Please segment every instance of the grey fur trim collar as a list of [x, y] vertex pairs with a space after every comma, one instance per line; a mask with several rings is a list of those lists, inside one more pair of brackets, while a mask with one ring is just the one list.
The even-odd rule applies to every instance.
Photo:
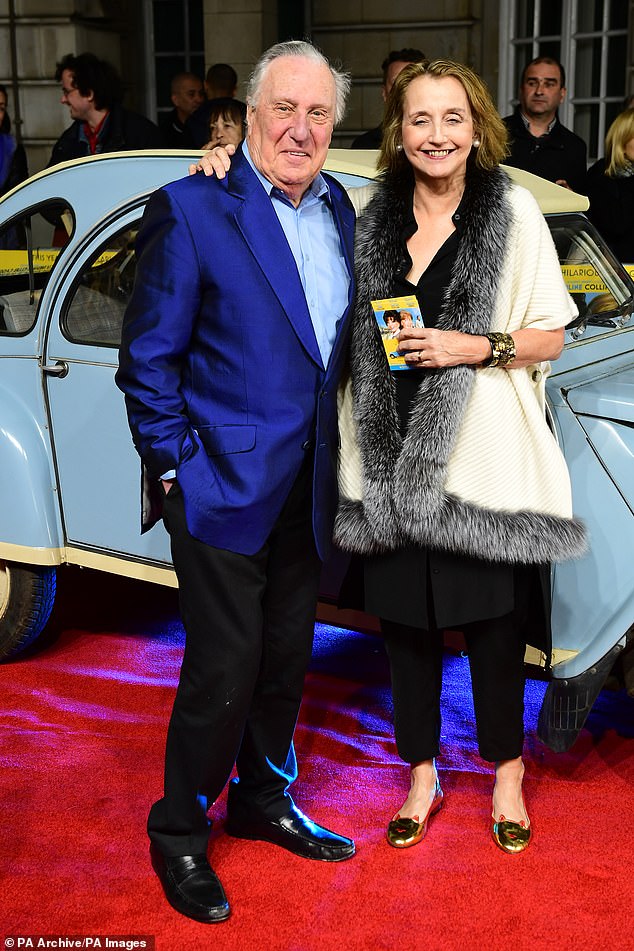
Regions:
[[[454, 497], [444, 491], [448, 462], [471, 390], [475, 369], [463, 366], [432, 370], [421, 383], [412, 407], [407, 437], [401, 439], [393, 379], [390, 375], [370, 301], [392, 296], [394, 276], [402, 265], [401, 235], [411, 191], [384, 178], [359, 223], [355, 251], [358, 293], [351, 342], [351, 368], [353, 393], [364, 480], [364, 503], [342, 500], [335, 525], [335, 542], [346, 550], [367, 554], [393, 549], [412, 542], [491, 560], [538, 563], [578, 556], [585, 550], [584, 527], [575, 520], [531, 512], [490, 511]], [[508, 198], [509, 180], [503, 171], [482, 172], [470, 169], [464, 209], [462, 238], [437, 327], [481, 334], [489, 330], [513, 215]]]

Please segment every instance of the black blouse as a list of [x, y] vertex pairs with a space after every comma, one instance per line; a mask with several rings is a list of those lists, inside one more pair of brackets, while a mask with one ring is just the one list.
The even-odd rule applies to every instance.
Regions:
[[[364, 566], [364, 607], [367, 612], [394, 622], [422, 628], [452, 628], [473, 621], [502, 616], [512, 611], [515, 603], [515, 578], [519, 571], [509, 564], [487, 561], [443, 551], [412, 545], [396, 551], [366, 559]], [[413, 264], [405, 243], [417, 229], [413, 207], [402, 231], [403, 268], [395, 275], [393, 287], [386, 290], [386, 296], [416, 295], [424, 325], [433, 328], [439, 319], [445, 294], [459, 247], [461, 232], [461, 204], [452, 217], [456, 230], [447, 238], [415, 285], [406, 280]], [[422, 377], [427, 372], [423, 368], [394, 371], [402, 435], [407, 431], [409, 411]]]
[[[445, 241], [421, 276], [416, 286], [406, 279], [406, 275], [411, 271], [412, 261], [407, 248], [407, 242], [417, 229], [413, 208], [405, 221], [402, 236], [403, 266], [395, 277], [393, 292], [393, 296], [416, 295], [423, 322], [426, 327], [435, 327], [441, 313], [445, 290], [448, 286], [459, 245], [462, 201], [452, 218], [456, 230]], [[398, 410], [401, 421], [401, 432], [405, 434], [410, 407], [425, 369], [411, 369], [395, 371]]]

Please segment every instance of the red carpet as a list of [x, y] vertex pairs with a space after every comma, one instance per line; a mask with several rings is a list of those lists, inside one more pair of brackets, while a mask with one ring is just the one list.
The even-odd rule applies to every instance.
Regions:
[[297, 803], [315, 819], [356, 838], [358, 854], [352, 861], [334, 865], [305, 861], [266, 844], [231, 839], [223, 833], [225, 797], [213, 807], [212, 861], [221, 876], [234, 911], [229, 922], [208, 927], [183, 919], [166, 904], [148, 861], [145, 822], [148, 807], [160, 791], [164, 737], [183, 642], [173, 591], [73, 569], [61, 571], [59, 595], [49, 635], [36, 650], [0, 668], [3, 701], [1, 744], [2, 875], [2, 949], [6, 935], [154, 935], [158, 951], [210, 948], [219, 951], [384, 951], [441, 951], [567, 949], [633, 949], [634, 702], [622, 693], [604, 693], [572, 752], [557, 755], [542, 747], [533, 732], [544, 684], [530, 680], [527, 692], [527, 803], [536, 835], [528, 853], [512, 858], [496, 849], [488, 834], [491, 777], [476, 753], [466, 659], [452, 653], [447, 656], [444, 701], [444, 753], [440, 766], [446, 804], [421, 845], [404, 853], [388, 848], [383, 827], [402, 798], [407, 778], [392, 748], [387, 667], [379, 639], [320, 627], [296, 740], [301, 775], [293, 790]]

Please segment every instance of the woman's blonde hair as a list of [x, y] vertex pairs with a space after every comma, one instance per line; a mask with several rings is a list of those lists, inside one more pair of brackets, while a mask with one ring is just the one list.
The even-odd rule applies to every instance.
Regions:
[[628, 142], [634, 138], [634, 108], [630, 108], [619, 114], [612, 123], [607, 133], [605, 143], [605, 157], [606, 165], [605, 174], [611, 177], [617, 175], [619, 171], [631, 164], [625, 152], [625, 148]]
[[499, 164], [508, 154], [508, 131], [493, 102], [485, 83], [475, 72], [465, 65], [447, 60], [436, 60], [409, 64], [398, 74], [388, 97], [384, 123], [382, 145], [378, 165], [379, 169], [396, 174], [403, 171], [409, 163], [402, 150], [402, 126], [404, 103], [407, 90], [413, 81], [421, 77], [441, 78], [452, 77], [460, 82], [465, 92], [471, 112], [475, 136], [481, 141], [479, 147], [473, 149], [471, 155], [476, 166], [484, 170], [490, 170]]

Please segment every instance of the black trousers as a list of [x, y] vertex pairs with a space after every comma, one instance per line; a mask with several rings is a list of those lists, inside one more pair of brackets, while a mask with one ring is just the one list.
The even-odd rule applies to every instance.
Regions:
[[288, 785], [297, 777], [292, 739], [300, 705], [305, 674], [311, 652], [321, 563], [315, 548], [312, 525], [312, 460], [307, 459], [265, 545], [252, 557], [210, 547], [191, 536], [186, 525], [182, 492], [176, 482], [166, 497], [164, 517], [171, 539], [173, 561], [179, 582], [180, 609], [186, 632], [185, 651], [167, 738], [163, 797], [149, 811], [148, 834], [166, 856], [205, 853], [209, 834], [208, 806], [220, 795], [236, 763], [240, 781], [231, 790], [229, 808], [244, 808], [252, 816], [276, 818], [289, 811]]
[[[465, 624], [462, 628], [466, 642], [471, 674], [478, 741], [480, 755], [489, 762], [516, 758], [522, 754], [524, 730], [523, 724], [525, 675], [524, 660], [526, 644], [522, 634], [523, 626], [515, 611], [501, 617]], [[443, 633], [440, 629], [425, 630], [383, 620], [381, 624], [391, 668], [395, 732], [398, 753], [405, 762], [414, 763], [433, 758], [440, 752]]]

